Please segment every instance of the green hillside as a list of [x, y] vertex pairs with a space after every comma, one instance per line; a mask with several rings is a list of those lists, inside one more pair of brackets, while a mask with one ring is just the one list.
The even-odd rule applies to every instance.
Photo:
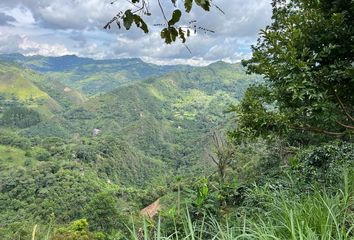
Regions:
[[[160, 28], [161, 38], [168, 44], [193, 36], [205, 38], [196, 49], [197, 55], [185, 62], [214, 58], [229, 53], [229, 57], [250, 56], [239, 63], [231, 64], [219, 61], [203, 67], [179, 65], [162, 67], [136, 58], [98, 60], [70, 55], [58, 57], [26, 56], [19, 54], [0, 54], [0, 240], [275, 240], [354, 240], [354, 1], [273, 0], [268, 9], [264, 3], [233, 6], [247, 11], [233, 11], [234, 19], [212, 0], [175, 0], [158, 3], [159, 18], [149, 0], [127, 0], [123, 7], [104, 28], [110, 29], [113, 23], [127, 30], [137, 27], [154, 37], [144, 40], [133, 31], [131, 38], [120, 31], [123, 42], [130, 38], [134, 43], [156, 43], [155, 34]], [[75, 24], [81, 19], [70, 19], [59, 24], [37, 14], [34, 1], [20, 5], [5, 3], [6, 13], [0, 12], [0, 27], [6, 34], [0, 33], [0, 43], [10, 39], [16, 42], [0, 46], [0, 52], [16, 49], [27, 53], [42, 52], [53, 54], [62, 49], [85, 54], [84, 46], [106, 42], [105, 47], [89, 48], [89, 54], [102, 56], [118, 54], [107, 33], [99, 36], [96, 31], [97, 11], [90, 15], [89, 25]], [[198, 7], [208, 11], [216, 10], [229, 16], [224, 30], [212, 37], [213, 30], [206, 29], [193, 20], [184, 26], [187, 15], [194, 16]], [[165, 55], [165, 61], [171, 60], [173, 55], [187, 58], [189, 48], [184, 52], [168, 52], [164, 47], [153, 49], [152, 57]], [[45, 4], [53, 20], [66, 14], [56, 5]], [[68, 16], [81, 9], [83, 14], [93, 6], [74, 2]], [[252, 28], [267, 23], [255, 42]], [[150, 15], [157, 21], [163, 14], [165, 25], [144, 20]], [[123, 52], [148, 53], [128, 46]], [[259, 12], [269, 10], [273, 16], [256, 17]], [[54, 33], [55, 39], [44, 42], [47, 33]], [[210, 51], [203, 53], [206, 44], [210, 44]], [[27, 36], [14, 36], [24, 30]], [[221, 20], [212, 13], [210, 20]], [[34, 21], [20, 15], [35, 16]], [[251, 41], [250, 54], [245, 45]]]
[[[230, 104], [238, 101], [248, 85], [257, 79], [253, 76], [246, 76], [240, 65], [220, 62], [206, 67], [187, 68], [182, 67], [177, 71], [143, 79], [125, 84], [120, 83], [118, 88], [110, 90], [99, 87], [95, 90], [97, 95], [87, 99], [78, 89], [84, 89], [88, 86], [97, 86], [106, 80], [101, 78], [95, 79], [93, 69], [98, 67], [92, 64], [88, 73], [82, 71], [83, 65], [75, 72], [83, 79], [92, 73], [90, 81], [72, 81], [64, 76], [70, 73], [64, 71], [55, 77], [53, 72], [45, 72], [38, 74], [9, 63], [1, 64], [2, 72], [3, 112], [0, 139], [0, 166], [1, 176], [0, 197], [6, 201], [16, 197], [26, 226], [28, 219], [36, 219], [40, 222], [48, 220], [51, 212], [56, 215], [59, 222], [65, 222], [82, 217], [83, 209], [73, 209], [77, 204], [88, 206], [92, 197], [100, 191], [127, 192], [136, 199], [130, 203], [122, 205], [121, 212], [127, 209], [138, 209], [164, 193], [159, 191], [147, 191], [149, 187], [170, 182], [173, 175], [177, 172], [185, 174], [193, 173], [193, 169], [200, 169], [199, 175], [204, 171], [212, 171], [205, 157], [210, 153], [209, 147], [213, 130], [222, 129], [229, 120], [224, 112]], [[1, 220], [16, 216], [14, 208], [8, 208], [3, 205]], [[60, 200], [66, 203], [60, 207], [57, 197], [59, 192], [65, 192], [64, 198]], [[69, 181], [73, 181], [71, 188], [76, 189], [78, 195], [67, 192]], [[37, 194], [35, 200], [26, 189], [36, 189]], [[114, 81], [108, 73], [107, 79], [114, 87]], [[134, 72], [135, 67], [128, 66], [125, 71]], [[12, 221], [8, 221], [7, 229], [13, 228]], [[8, 103], [15, 100], [14, 106]], [[11, 181], [17, 182], [14, 187]], [[59, 81], [60, 74], [64, 78]], [[57, 108], [50, 108], [53, 104]]]
[[70, 88], [79, 90], [86, 95], [91, 96], [111, 91], [113, 89], [121, 86], [128, 85], [148, 77], [162, 75], [171, 72], [190, 69], [190, 66], [162, 66], [146, 63], [137, 58], [104, 60], [96, 60], [88, 58], [82, 58], [72, 55], [59, 57], [25, 56], [18, 54], [2, 54], [0, 59], [10, 62], [14, 62], [50, 77], [53, 80], [57, 81]]
[[[352, 164], [352, 145], [332, 145], [307, 150], [291, 155], [297, 149], [297, 145], [288, 148], [284, 141], [296, 143], [303, 140], [294, 134], [287, 140], [275, 138], [239, 143], [225, 142], [223, 133], [235, 127], [234, 116], [225, 112], [241, 100], [249, 84], [264, 82], [260, 76], [246, 75], [241, 65], [217, 62], [205, 67], [182, 67], [177, 71], [167, 72], [124, 84], [120, 82], [115, 89], [102, 88], [100, 77], [94, 79], [95, 72], [85, 73], [81, 69], [74, 73], [84, 78], [87, 74], [93, 74], [91, 81], [75, 81], [65, 78], [59, 81], [60, 74], [72, 74], [73, 70], [69, 60], [89, 61], [75, 58], [66, 59], [61, 73], [41, 70], [43, 73], [36, 73], [39, 64], [49, 64], [42, 60], [33, 65], [32, 70], [22, 68], [10, 61], [1, 65], [1, 70], [0, 159], [0, 239], [30, 238], [35, 223], [41, 226], [37, 232], [39, 240], [51, 235], [55, 240], [80, 235], [92, 231], [98, 236], [90, 239], [123, 239], [130, 234], [127, 228], [131, 223], [143, 228], [140, 210], [159, 199], [161, 206], [161, 225], [167, 234], [182, 230], [183, 226], [174, 222], [187, 222], [192, 219], [196, 223], [211, 214], [215, 217], [231, 217], [234, 211], [252, 213], [256, 211], [248, 206], [261, 207], [260, 198], [273, 196], [273, 192], [263, 185], [265, 181], [276, 182], [287, 181], [276, 177], [286, 178], [290, 174], [295, 177], [298, 185], [311, 186], [299, 182], [311, 176], [339, 183], [333, 171], [344, 172], [336, 159]], [[316, 172], [311, 164], [316, 164], [317, 154], [322, 155], [335, 167], [327, 174]], [[190, 220], [182, 220], [182, 206], [188, 207]], [[86, 218], [90, 227], [82, 232], [78, 231], [75, 224], [86, 224]], [[297, 170], [298, 165], [304, 164], [309, 173]], [[82, 93], [88, 85], [93, 92], [86, 92], [89, 96]], [[223, 159], [231, 161], [221, 169]], [[290, 162], [293, 166], [284, 165], [283, 161]], [[155, 229], [152, 221], [148, 229]], [[316, 138], [307, 136], [309, 142]], [[260, 184], [259, 188], [252, 183]], [[296, 188], [288, 192], [300, 190]]]
[[62, 110], [62, 106], [57, 102], [46, 92], [41, 89], [37, 84], [38, 82], [42, 81], [43, 77], [29, 70], [22, 69], [18, 66], [0, 62], [0, 97], [1, 95], [0, 103], [3, 109], [12, 104], [21, 104], [38, 111], [44, 116], [48, 118], [54, 116], [54, 113], [58, 112]]
[[42, 91], [36, 86], [31, 82], [30, 78], [35, 77], [28, 74], [30, 72], [22, 71], [18, 68], [9, 65], [1, 64], [0, 67], [0, 93], [8, 99], [12, 97], [18, 98], [20, 100], [25, 101], [31, 98], [35, 100], [41, 99], [45, 99], [45, 100], [49, 99], [49, 95]]
[[20, 65], [3, 62], [0, 62], [0, 99], [3, 110], [12, 105], [24, 105], [41, 113], [44, 118], [50, 118], [54, 116], [58, 113], [66, 109], [84, 102], [87, 98], [76, 89], [72, 89], [55, 80], [41, 74], [37, 74], [29, 69], [23, 69]]
[[238, 64], [217, 63], [207, 67], [197, 68], [190, 71], [181, 71], [154, 78], [150, 78], [138, 83], [121, 87], [108, 93], [92, 99], [79, 106], [68, 111], [63, 115], [65, 126], [69, 126], [70, 131], [82, 136], [91, 136], [94, 129], [100, 129], [100, 136], [118, 136], [139, 149], [149, 156], [168, 163], [175, 168], [185, 165], [191, 165], [200, 159], [204, 152], [213, 130], [220, 129], [227, 123], [228, 119], [224, 112], [228, 109], [229, 105], [238, 101], [249, 84], [257, 80], [254, 76], [246, 76]]

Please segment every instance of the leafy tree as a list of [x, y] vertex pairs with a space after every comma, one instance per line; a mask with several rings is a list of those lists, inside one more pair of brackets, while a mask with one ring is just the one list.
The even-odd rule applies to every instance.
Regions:
[[[190, 13], [194, 5], [198, 6], [206, 11], [210, 11], [211, 7], [214, 7], [223, 13], [220, 7], [214, 4], [212, 0], [186, 0], [182, 1], [174, 0], [167, 1], [174, 7], [171, 18], [168, 17], [164, 8], [162, 5], [160, 0], [156, 0], [164, 20], [164, 23], [158, 24], [154, 24], [162, 27], [161, 33], [161, 38], [168, 44], [174, 42], [179, 38], [184, 44], [187, 38], [191, 35], [191, 32], [196, 32], [198, 29], [206, 32], [214, 32], [201, 26], [197, 26], [196, 21], [191, 21], [186, 25], [179, 25], [182, 19], [183, 11], [187, 14]], [[103, 27], [109, 30], [114, 23], [118, 26], [119, 30], [123, 25], [125, 29], [129, 30], [132, 26], [134, 24], [146, 33], [149, 33], [149, 27], [144, 18], [153, 15], [150, 11], [148, 0], [127, 0], [131, 7], [120, 11]], [[183, 2], [184, 8], [182, 10], [178, 8], [178, 2]], [[111, 4], [114, 4], [118, 0], [114, 0]]]
[[0, 144], [5, 145], [16, 147], [21, 148], [19, 149], [27, 150], [30, 148], [31, 144], [29, 140], [23, 137], [22, 137], [15, 133], [10, 131], [1, 129], [0, 132]]
[[73, 222], [67, 227], [58, 229], [56, 234], [51, 238], [54, 240], [98, 240], [106, 238], [103, 234], [99, 233], [94, 234], [88, 230], [89, 225], [86, 219], [81, 219]]
[[96, 230], [107, 232], [111, 232], [114, 230], [118, 230], [119, 226], [119, 212], [116, 199], [109, 193], [105, 192], [103, 193], [99, 193], [94, 196], [85, 208], [85, 215], [90, 223], [92, 228]]
[[354, 177], [354, 144], [345, 142], [334, 142], [332, 143], [319, 146], [300, 151], [294, 159], [292, 172], [297, 179], [299, 187], [304, 183], [311, 185], [320, 183], [323, 186], [337, 190], [343, 182], [342, 180], [346, 170], [350, 176]]
[[240, 105], [236, 109], [239, 113], [239, 129], [235, 134], [240, 136], [246, 134], [255, 136], [266, 135], [272, 132], [283, 134], [294, 130], [307, 131], [336, 136], [352, 135], [354, 128], [354, 37], [354, 2], [350, 0], [342, 0], [338, 1], [326, 0], [311, 1], [307, 0], [273, 0], [272, 4], [273, 10], [272, 23], [261, 31], [257, 44], [252, 46], [253, 52], [252, 58], [243, 62], [249, 73], [263, 74], [265, 82], [249, 89]]

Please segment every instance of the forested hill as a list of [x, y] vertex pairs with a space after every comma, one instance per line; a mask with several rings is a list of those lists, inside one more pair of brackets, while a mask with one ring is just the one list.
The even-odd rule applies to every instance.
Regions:
[[84, 217], [86, 213], [84, 209], [88, 206], [93, 197], [102, 192], [117, 191], [117, 199], [122, 202], [121, 211], [136, 211], [157, 197], [164, 196], [163, 192], [146, 190], [151, 187], [157, 189], [171, 182], [176, 173], [186, 175], [213, 171], [214, 167], [209, 158], [212, 131], [222, 129], [228, 124], [230, 116], [224, 112], [241, 98], [248, 85], [260, 79], [259, 77], [246, 75], [240, 65], [218, 62], [205, 67], [177, 66], [159, 66], [143, 63], [138, 59], [98, 61], [70, 56], [56, 58], [34, 57], [26, 57], [19, 55], [2, 55], [0, 66], [0, 102], [1, 106], [0, 119], [0, 197], [5, 204], [1, 205], [0, 222], [6, 222], [6, 226], [0, 231], [0, 236], [8, 236], [15, 233], [10, 230], [21, 220], [24, 231], [28, 233], [32, 220], [40, 223], [48, 221], [53, 212], [58, 223], [65, 223]]
[[68, 87], [80, 90], [85, 94], [90, 96], [102, 93], [107, 92], [117, 87], [135, 82], [151, 76], [156, 76], [171, 72], [191, 69], [191, 67], [182, 65], [174, 66], [162, 66], [146, 63], [137, 58], [104, 60], [96, 60], [88, 58], [82, 58], [74, 55], [70, 55], [59, 57], [28, 56], [24, 56], [20, 54], [4, 54], [0, 56], [0, 60], [16, 63], [40, 73], [43, 73], [50, 78], [68, 86]]

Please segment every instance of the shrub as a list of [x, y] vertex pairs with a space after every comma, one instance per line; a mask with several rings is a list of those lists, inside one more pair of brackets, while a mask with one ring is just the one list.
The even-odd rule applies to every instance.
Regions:
[[319, 184], [337, 189], [342, 182], [341, 178], [345, 169], [349, 169], [349, 171], [353, 171], [354, 167], [354, 143], [341, 142], [337, 143], [333, 143], [311, 148], [301, 153], [294, 158], [292, 172], [296, 176], [299, 183], [307, 184], [311, 185], [315, 184]]
[[103, 240], [105, 237], [105, 235], [101, 233], [96, 234], [89, 231], [88, 227], [88, 223], [86, 219], [81, 219], [73, 222], [67, 227], [58, 229], [56, 234], [53, 236], [52, 240]]
[[36, 159], [39, 161], [47, 161], [49, 160], [51, 156], [49, 152], [43, 149], [39, 151], [36, 154]]

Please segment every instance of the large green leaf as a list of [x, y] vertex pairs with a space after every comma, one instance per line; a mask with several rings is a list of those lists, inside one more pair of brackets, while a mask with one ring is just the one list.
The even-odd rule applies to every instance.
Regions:
[[199, 6], [203, 8], [204, 10], [209, 11], [210, 9], [210, 1], [208, 0], [195, 0], [195, 3]]
[[182, 13], [179, 9], [177, 9], [173, 12], [171, 20], [168, 21], [168, 25], [171, 26], [175, 25], [180, 20]]
[[193, 0], [185, 0], [184, 7], [185, 5], [185, 11], [188, 13], [191, 11], [193, 3]]
[[130, 9], [126, 11], [123, 18], [123, 24], [126, 29], [129, 30], [134, 20], [134, 16]]

